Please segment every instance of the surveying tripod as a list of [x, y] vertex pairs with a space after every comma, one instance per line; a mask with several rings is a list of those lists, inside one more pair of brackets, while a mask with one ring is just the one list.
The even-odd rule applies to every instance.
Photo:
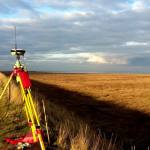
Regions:
[[33, 99], [31, 93], [31, 84], [28, 73], [25, 68], [25, 66], [21, 63], [20, 58], [22, 56], [24, 56], [25, 50], [19, 49], [12, 49], [11, 52], [11, 54], [16, 56], [16, 62], [14, 66], [13, 70], [0, 96], [0, 101], [6, 91], [13, 77], [15, 77], [17, 82], [20, 86], [21, 93], [24, 104], [24, 108], [26, 113], [28, 123], [31, 129], [33, 138], [33, 142], [31, 143], [35, 143], [39, 142], [42, 150], [45, 150], [45, 147], [43, 139], [43, 133], [41, 127], [39, 118], [33, 102]]

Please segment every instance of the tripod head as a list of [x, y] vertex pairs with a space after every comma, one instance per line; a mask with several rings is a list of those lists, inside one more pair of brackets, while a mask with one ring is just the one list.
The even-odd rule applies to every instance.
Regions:
[[12, 56], [17, 56], [15, 57], [19, 60], [21, 56], [24, 56], [25, 52], [26, 51], [22, 49], [18, 49], [14, 48], [15, 49], [11, 49], [11, 51], [10, 51]]
[[16, 56], [14, 55], [19, 56], [24, 56], [25, 52], [25, 50], [21, 49], [11, 49], [10, 53], [11, 51], [11, 55]]
[[11, 51], [10, 51], [12, 56], [16, 56], [16, 63], [14, 67], [21, 68], [25, 67], [24, 66], [20, 61], [20, 57], [22, 56], [23, 57], [25, 53], [25, 50], [21, 49], [11, 49]]

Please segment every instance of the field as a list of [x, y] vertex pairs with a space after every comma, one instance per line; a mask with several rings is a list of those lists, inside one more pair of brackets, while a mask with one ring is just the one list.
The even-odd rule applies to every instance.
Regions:
[[56, 104], [64, 108], [73, 113], [78, 117], [89, 125], [93, 129], [98, 132], [104, 133], [109, 138], [112, 134], [116, 137], [118, 141], [123, 141], [123, 147], [127, 149], [133, 145], [138, 149], [147, 149], [150, 142], [149, 134], [150, 135], [150, 96], [150, 75], [145, 75], [113, 74], [32, 74], [31, 77], [33, 81], [33, 85], [38, 89], [38, 92], [46, 96], [47, 99]]
[[146, 113], [150, 113], [150, 75], [121, 75], [117, 74], [113, 75], [105, 74], [100, 75], [98, 74], [32, 74], [31, 78], [41, 82], [60, 87], [70, 91], [79, 92], [85, 95], [93, 97], [94, 99], [99, 101], [103, 100], [107, 102], [113, 102], [113, 103], [127, 108], [132, 109], [138, 110]]
[[[145, 149], [149, 149], [150, 137], [149, 139], [150, 131], [150, 75], [130, 74], [59, 74], [37, 73], [31, 73], [30, 76], [32, 80], [32, 87], [34, 99], [38, 101], [38, 107], [42, 106], [41, 100], [44, 100], [46, 105], [46, 111], [48, 116], [48, 120], [50, 135], [51, 146], [55, 149], [86, 150], [97, 150], [101, 149], [105, 150], [138, 149], [140, 150]], [[43, 127], [44, 125], [42, 107], [41, 108], [40, 114]]]

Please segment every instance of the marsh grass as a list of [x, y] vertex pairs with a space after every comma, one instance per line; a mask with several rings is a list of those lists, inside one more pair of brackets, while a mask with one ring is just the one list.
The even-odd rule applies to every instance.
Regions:
[[[24, 107], [24, 103], [22, 101], [19, 89], [18, 88], [14, 83], [12, 80], [4, 95], [0, 101], [0, 139], [0, 147], [2, 150], [5, 146], [6, 147], [8, 148], [12, 146], [7, 144], [8, 143], [5, 143], [4, 139], [8, 137], [18, 137], [25, 134], [29, 129], [28, 128], [26, 125], [25, 116], [24, 112], [22, 111]], [[5, 75], [1, 74], [0, 75], [0, 93], [1, 93], [8, 79]]]
[[71, 130], [70, 127], [68, 120], [66, 123], [60, 125], [57, 140], [57, 145], [62, 149], [67, 150], [118, 150], [122, 148], [117, 146], [119, 145], [116, 144], [114, 139], [107, 140], [105, 137], [100, 134], [98, 136], [93, 130], [92, 131], [88, 125], [80, 122], [78, 122], [79, 126], [75, 133], [72, 128]]
[[[115, 140], [109, 140], [100, 134], [95, 133], [88, 125], [79, 118], [72, 112], [69, 111], [64, 108], [57, 105], [51, 102], [51, 98], [47, 99], [37, 91], [36, 90], [33, 94], [34, 103], [39, 116], [41, 119], [42, 127], [46, 128], [45, 127], [44, 116], [42, 108], [42, 100], [44, 100], [45, 101], [46, 111], [48, 119], [48, 123], [50, 132], [50, 137], [51, 145], [53, 148], [53, 146], [61, 150], [118, 150], [120, 149], [114, 141]], [[0, 137], [2, 137], [1, 141], [0, 142], [0, 148], [6, 147], [6, 143], [2, 142], [5, 137], [9, 137], [13, 136], [18, 137], [21, 135], [26, 133], [29, 129], [25, 126], [25, 121], [23, 120], [26, 120], [24, 112], [22, 111], [24, 105], [21, 101], [21, 97], [20, 92], [16, 85], [13, 83], [11, 83], [11, 96], [9, 95], [10, 93], [9, 89], [3, 99], [4, 102], [8, 101], [8, 97], [9, 99], [9, 110], [5, 110], [8, 109], [4, 107], [4, 110], [8, 112], [4, 120], [3, 118], [3, 123], [0, 123], [0, 127], [5, 131], [0, 133]], [[1, 78], [1, 91], [7, 79], [4, 75], [2, 80]], [[18, 119], [20, 123], [18, 125]], [[0, 113], [2, 110], [1, 108]]]
[[[65, 107], [68, 111], [73, 112], [75, 117], [79, 116], [82, 121], [83, 120], [91, 127], [95, 130], [100, 130], [106, 135], [106, 139], [111, 139], [111, 134], [113, 133], [117, 135], [117, 139], [114, 134], [112, 138], [117, 140], [115, 141], [121, 143], [122, 147], [126, 149], [129, 149], [135, 145], [136, 149], [146, 149], [150, 142], [149, 138], [150, 132], [149, 123], [150, 125], [150, 75], [148, 74], [82, 74], [68, 73], [64, 74], [46, 73], [36, 73], [31, 75], [31, 78], [35, 81], [34, 85], [38, 88], [40, 93], [41, 93], [47, 97], [47, 101], [51, 101], [60, 106]], [[109, 148], [113, 145], [109, 144]]]
[[[120, 150], [121, 148], [116, 144], [115, 137], [113, 137], [109, 140], [105, 138], [105, 136], [100, 133], [98, 134], [93, 130], [84, 122], [79, 118], [72, 112], [67, 111], [66, 109], [55, 104], [51, 102], [51, 99], [47, 99], [47, 100], [36, 91], [36, 94], [40, 96], [37, 97], [39, 101], [43, 100], [45, 101], [46, 111], [48, 119], [48, 126], [49, 124], [51, 146], [54, 146], [62, 150]], [[42, 112], [41, 114], [41, 118], [44, 118]], [[44, 121], [42, 120], [43, 128], [44, 126]]]
[[95, 100], [99, 101], [103, 100], [107, 102], [111, 102], [120, 106], [126, 107], [127, 108], [141, 111], [145, 113], [150, 113], [150, 100], [149, 102], [150, 94], [150, 75], [148, 74], [95, 74], [68, 74], [70, 73], [64, 74], [56, 74], [45, 74], [36, 73], [31, 75], [31, 78], [40, 82], [48, 84], [57, 86], [65, 89], [69, 91], [78, 92], [79, 92], [85, 95], [93, 97]]

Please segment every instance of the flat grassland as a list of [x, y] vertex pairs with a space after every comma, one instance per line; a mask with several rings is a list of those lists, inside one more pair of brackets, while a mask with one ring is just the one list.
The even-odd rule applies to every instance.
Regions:
[[92, 97], [96, 100], [99, 101], [103, 100], [104, 101], [111, 102], [118, 105], [123, 106], [127, 108], [138, 110], [149, 114], [150, 112], [150, 75], [143, 75], [115, 74], [32, 74], [31, 77], [33, 79], [47, 84], [56, 85], [67, 90], [72, 91], [78, 92]]
[[33, 85], [39, 93], [43, 94], [49, 100], [63, 107], [67, 108], [68, 111], [72, 112], [83, 120], [87, 123], [98, 132], [102, 132], [106, 133], [106, 136], [114, 133], [118, 140], [123, 141], [124, 147], [134, 145], [140, 149], [148, 147], [150, 142], [150, 137], [149, 139], [150, 131], [150, 75], [132, 74], [133, 75], [127, 74], [58, 74], [38, 73], [34, 73], [30, 76], [33, 81]]

